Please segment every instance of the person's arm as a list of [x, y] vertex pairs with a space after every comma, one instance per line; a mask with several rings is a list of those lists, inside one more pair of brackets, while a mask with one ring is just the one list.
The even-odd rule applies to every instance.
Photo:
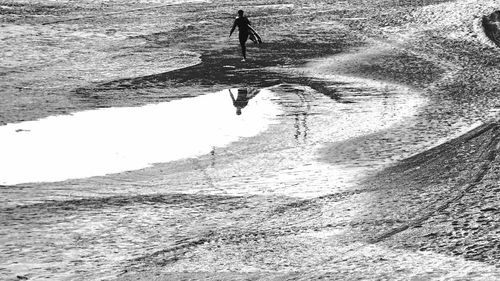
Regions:
[[235, 20], [232, 27], [230, 31], [230, 34], [229, 36], [230, 38], [235, 29], [237, 25], [236, 20]]
[[260, 91], [261, 90], [251, 88], [248, 92], [247, 99], [248, 97], [248, 101], [249, 100], [256, 96]]
[[254, 32], [256, 31], [252, 28], [251, 23], [247, 17], [246, 20], [247, 26], [250, 31]]
[[233, 94], [232, 93], [230, 89], [229, 90], [230, 96], [233, 102], [233, 105], [235, 103], [235, 99]]

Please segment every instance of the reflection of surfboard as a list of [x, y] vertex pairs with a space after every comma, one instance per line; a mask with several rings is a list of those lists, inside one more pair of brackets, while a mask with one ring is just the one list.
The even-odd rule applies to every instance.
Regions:
[[253, 41], [255, 43], [261, 44], [262, 42], [262, 40], [259, 34], [250, 26], [248, 26], [249, 30], [250, 30], [249, 35], [249, 39]]

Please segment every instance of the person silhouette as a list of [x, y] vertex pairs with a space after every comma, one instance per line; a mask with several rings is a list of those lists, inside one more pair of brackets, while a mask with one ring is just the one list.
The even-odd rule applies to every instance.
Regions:
[[[251, 39], [255, 42], [255, 33], [252, 27], [250, 26], [251, 24], [247, 17], [244, 16], [244, 12], [243, 10], [239, 10], [238, 12], [238, 16], [235, 20], [231, 29], [229, 37], [231, 37], [232, 34], [237, 26], [238, 26], [239, 34], [239, 40], [243, 57], [242, 62], [246, 61], [246, 43], [250, 35], [252, 35]], [[258, 39], [260, 42], [260, 37]]]
[[232, 100], [233, 104], [236, 108], [236, 113], [237, 115], [241, 115], [241, 110], [248, 105], [249, 100], [254, 97], [259, 93], [259, 90], [255, 89], [241, 88], [238, 89], [236, 100], [231, 90], [229, 89], [230, 96]]

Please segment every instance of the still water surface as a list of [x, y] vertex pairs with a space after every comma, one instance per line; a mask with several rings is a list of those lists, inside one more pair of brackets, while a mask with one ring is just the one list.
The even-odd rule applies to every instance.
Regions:
[[207, 95], [140, 107], [115, 108], [85, 111], [69, 115], [51, 117], [39, 120], [7, 125], [0, 127], [0, 138], [3, 144], [0, 148], [0, 184], [8, 185], [31, 182], [58, 181], [74, 178], [82, 178], [144, 168], [154, 163], [166, 162], [209, 153], [213, 147], [224, 146], [240, 138], [252, 136], [264, 131], [281, 111], [278, 105], [272, 101], [275, 97], [274, 93], [268, 90], [262, 90], [256, 97], [251, 99], [243, 114], [236, 117], [229, 90]]

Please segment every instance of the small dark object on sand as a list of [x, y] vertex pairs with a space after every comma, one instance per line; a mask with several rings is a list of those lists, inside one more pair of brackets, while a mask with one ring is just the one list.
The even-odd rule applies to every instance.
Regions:
[[483, 16], [482, 21], [483, 28], [485, 33], [488, 37], [491, 40], [498, 46], [500, 47], [500, 11], [497, 11], [487, 16]]

